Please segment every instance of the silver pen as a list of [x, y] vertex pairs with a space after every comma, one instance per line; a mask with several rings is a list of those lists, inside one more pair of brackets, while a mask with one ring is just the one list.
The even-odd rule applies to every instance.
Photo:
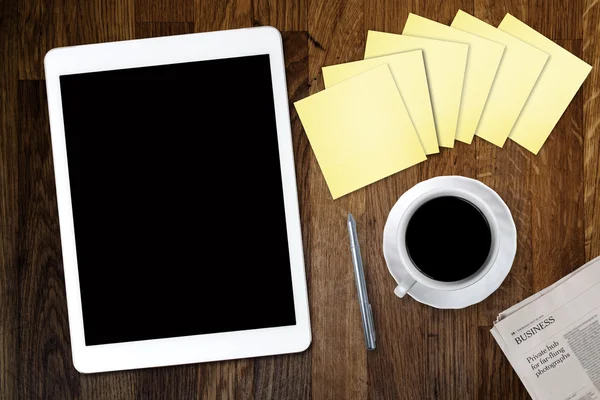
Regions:
[[361, 254], [360, 250], [355, 221], [352, 214], [348, 214], [348, 228], [350, 240], [350, 246], [351, 250], [358, 295], [366, 346], [368, 350], [374, 350], [376, 346], [375, 329], [373, 319], [372, 309], [368, 299], [367, 290]]

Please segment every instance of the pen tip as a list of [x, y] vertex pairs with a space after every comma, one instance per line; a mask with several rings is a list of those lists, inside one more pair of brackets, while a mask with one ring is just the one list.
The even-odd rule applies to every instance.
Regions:
[[348, 215], [348, 221], [351, 222], [355, 222], [353, 215], [350, 212]]

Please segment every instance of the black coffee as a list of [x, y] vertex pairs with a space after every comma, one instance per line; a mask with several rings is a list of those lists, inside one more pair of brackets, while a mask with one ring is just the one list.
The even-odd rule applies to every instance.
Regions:
[[487, 220], [480, 210], [468, 201], [458, 197], [449, 196], [435, 198], [421, 205], [415, 212], [409, 221], [406, 233], [406, 246], [410, 257], [415, 266], [425, 275], [435, 280], [446, 282], [455, 282], [469, 277], [477, 272], [485, 264], [491, 249], [491, 231]]

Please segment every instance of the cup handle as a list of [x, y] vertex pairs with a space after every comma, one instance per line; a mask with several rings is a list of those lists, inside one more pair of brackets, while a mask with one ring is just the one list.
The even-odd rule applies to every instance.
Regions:
[[398, 286], [394, 289], [394, 292], [397, 296], [401, 298], [405, 296], [406, 294], [412, 287], [416, 282], [416, 280], [407, 274], [402, 281], [398, 282]]

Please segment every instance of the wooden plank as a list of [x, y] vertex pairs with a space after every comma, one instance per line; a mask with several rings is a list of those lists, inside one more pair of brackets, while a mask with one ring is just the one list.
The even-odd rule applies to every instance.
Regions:
[[[503, 149], [481, 139], [476, 138], [475, 144], [477, 157], [477, 179], [488, 185], [500, 195], [511, 211], [517, 230], [517, 253], [510, 273], [499, 289], [477, 307], [478, 315], [476, 319], [479, 331], [477, 342], [480, 359], [485, 358], [489, 367], [481, 368], [482, 361], [478, 361], [478, 373], [476, 374], [475, 385], [479, 392], [492, 393], [493, 398], [527, 398], [526, 392], [522, 385], [514, 385], [518, 377], [499, 349], [489, 331], [498, 313], [511, 306], [531, 294], [533, 286], [531, 230], [531, 159], [532, 155], [511, 141], [507, 141]], [[525, 0], [512, 0], [501, 3], [490, 0], [476, 0], [474, 8], [475, 16], [496, 27], [508, 12], [525, 21], [528, 9]]]
[[507, 205], [511, 213], [517, 229], [517, 251], [511, 271], [499, 289], [487, 299], [478, 306], [478, 325], [491, 327], [499, 312], [533, 294], [531, 212], [531, 179], [530, 168], [532, 155], [512, 141], [508, 141], [502, 149], [482, 139], [478, 139], [476, 143], [477, 149], [477, 178], [497, 192]]
[[229, 399], [254, 399], [254, 373], [253, 369], [254, 363], [254, 359], [244, 359], [202, 364], [199, 367], [198, 385], [196, 391], [196, 398], [209, 400], [218, 399], [228, 400]]
[[[497, 192], [510, 209], [517, 231], [517, 252], [510, 273], [497, 291], [477, 306], [477, 315], [472, 319], [481, 330], [476, 342], [480, 356], [477, 362], [477, 386], [480, 391], [484, 389], [493, 393], [498, 398], [511, 395], [510, 390], [514, 389], [513, 381], [519, 379], [504, 357], [489, 331], [498, 313], [522, 300], [533, 293], [531, 213], [531, 185], [530, 168], [532, 155], [512, 141], [507, 141], [504, 148], [500, 148], [480, 138], [476, 138], [477, 164], [477, 179], [488, 185]], [[481, 359], [485, 359], [489, 367], [481, 368]], [[493, 377], [489, 375], [489, 370], [498, 372]], [[523, 387], [519, 385], [519, 390], [524, 391]]]
[[478, 306], [478, 325], [491, 327], [498, 313], [524, 299], [533, 293], [531, 211], [532, 207], [531, 190], [531, 159], [533, 155], [512, 141], [507, 141], [502, 149], [482, 139], [478, 139], [476, 143], [477, 155], [477, 179], [488, 185], [497, 192], [507, 205], [511, 213], [516, 226], [517, 234], [517, 252], [510, 272], [500, 288], [487, 299]]
[[268, 25], [273, 26], [282, 31], [306, 31], [308, 27], [307, 18], [308, 0], [290, 0], [284, 1], [262, 0], [239, 0], [229, 1], [224, 4], [220, 2], [196, 0], [195, 5], [195, 27], [196, 31], [207, 31]]
[[440, 153], [428, 156], [428, 160], [420, 165], [420, 180], [424, 180], [443, 175], [459, 175], [472, 178], [476, 178], [476, 147], [474, 144], [470, 145], [461, 142], [455, 141], [454, 148], [440, 148]]
[[259, 358], [255, 362], [254, 398], [259, 399], [311, 399], [311, 353], [307, 351], [302, 353]]
[[494, 26], [498, 26], [506, 14], [509, 13], [526, 23], [528, 22], [528, 17], [529, 11], [528, 0], [505, 0], [501, 1], [487, 0], [474, 0], [474, 16]]
[[47, 51], [51, 48], [79, 44], [82, 38], [78, 38], [75, 32], [75, 27], [78, 22], [77, 2], [70, 2], [66, 0], [24, 0], [19, 2], [19, 35], [14, 39], [19, 41], [19, 79], [44, 79], [43, 64], [43, 59]]
[[307, 6], [308, 0], [289, 0], [285, 1], [267, 0], [253, 0], [252, 4], [253, 8], [253, 25], [268, 25], [273, 26], [283, 31], [306, 31], [308, 27], [307, 20]]
[[140, 375], [140, 371], [119, 371], [96, 374], [85, 374], [79, 375], [80, 383], [80, 388], [78, 396], [84, 399], [104, 400], [119, 399], [129, 399], [135, 397], [137, 384], [136, 377]]
[[528, 19], [523, 21], [544, 35], [554, 40], [567, 39], [582, 39], [583, 35], [583, 25], [582, 21], [583, 7], [584, 0], [528, 0]]
[[[367, 376], [366, 353], [348, 242], [346, 222], [348, 212], [352, 212], [356, 218], [362, 239], [366, 237], [367, 220], [365, 214], [365, 189], [359, 190], [337, 200], [333, 201], [320, 169], [313, 154], [310, 165], [310, 220], [302, 222], [310, 229], [309, 237], [311, 276], [309, 284], [313, 340], [312, 345], [312, 397], [317, 398], [347, 398], [360, 399], [366, 397], [368, 387]], [[308, 3], [309, 66], [310, 94], [316, 93], [324, 88], [321, 76], [321, 67], [328, 65], [361, 59], [364, 51], [364, 16], [362, 0], [351, 0], [343, 2], [312, 1]]]
[[393, 33], [401, 34], [409, 13], [414, 13], [441, 23], [449, 25], [459, 9], [473, 14], [473, 0], [461, 0], [434, 2], [422, 0], [413, 0], [401, 2], [390, 0], [365, 0], [365, 23], [366, 21], [365, 31], [370, 30], [375, 30]]
[[294, 151], [299, 202], [307, 278], [310, 282], [311, 261], [309, 244], [310, 240], [308, 227], [306, 223], [310, 220], [311, 212], [310, 195], [311, 161], [312, 154], [309, 142], [293, 103], [308, 96], [310, 87], [309, 80], [308, 46], [309, 41], [307, 32], [282, 32], [287, 86], [290, 108], [290, 116], [291, 128]]
[[135, 28], [135, 38], [138, 39], [154, 37], [176, 35], [194, 33], [194, 24], [189, 22], [177, 23], [153, 22], [137, 22]]
[[410, 12], [418, 13], [420, 3], [419, 0], [400, 1], [392, 0], [365, 0], [365, 35], [368, 30], [373, 30], [399, 34], [401, 33], [407, 18]]
[[[583, 264], [585, 259], [583, 216], [583, 110], [583, 94], [579, 92], [565, 112], [554, 130], [536, 157], [532, 158], [532, 232], [534, 291], [539, 291]], [[582, 43], [579, 39], [571, 41], [557, 41], [558, 44], [578, 56], [582, 54]]]
[[[383, 231], [388, 214], [400, 195], [419, 181], [423, 163], [392, 176], [367, 188], [366, 211], [368, 222], [360, 234], [365, 238], [362, 250], [366, 269], [365, 273], [375, 322], [377, 337], [377, 350], [368, 353], [368, 371], [369, 397], [382, 399], [391, 398], [405, 399], [412, 398], [426, 398], [425, 372], [424, 363], [426, 355], [425, 346], [415, 346], [411, 344], [415, 337], [421, 339], [425, 337], [426, 322], [431, 310], [408, 297], [399, 300], [393, 292], [396, 283], [388, 271], [383, 255]], [[365, 30], [376, 30], [395, 33], [401, 32], [409, 12], [416, 12], [418, 1], [402, 2], [383, 0], [365, 0]]]
[[483, 378], [476, 384], [473, 382], [468, 385], [474, 388], [474, 394], [473, 398], [491, 400], [526, 400], [530, 398], [526, 390], [507, 359], [489, 331], [489, 327], [478, 327], [478, 344], [481, 348], [480, 355], [477, 368], [480, 370], [480, 374]]
[[583, 90], [584, 102], [583, 106], [584, 120], [583, 130], [584, 136], [584, 201], [585, 213], [584, 217], [585, 227], [585, 252], [586, 260], [590, 260], [600, 255], [600, 40], [600, 2], [596, 0], [586, 0], [583, 15], [583, 28], [584, 32], [583, 47], [583, 59], [594, 67], [584, 84]]
[[[308, 80], [308, 36], [306, 32], [282, 32], [288, 92], [290, 104], [290, 114], [296, 169], [296, 174], [301, 221], [309, 221], [311, 213], [309, 178], [310, 180], [311, 160], [310, 145], [292, 103], [307, 96], [309, 91]], [[310, 399], [311, 376], [311, 360], [312, 352], [310, 347], [307, 351], [297, 354], [259, 358], [255, 359], [254, 378], [254, 394], [256, 399], [272, 398], [277, 399]], [[307, 281], [310, 282], [311, 270], [310, 243], [308, 224], [301, 223], [302, 230]]]
[[[512, 141], [507, 141], [502, 149], [484, 140], [480, 139], [474, 142], [477, 154], [477, 178], [495, 190], [503, 199], [511, 211], [517, 230], [517, 253], [510, 273], [500, 289], [493, 295], [479, 306], [479, 324], [483, 326], [490, 326], [498, 313], [526, 297], [532, 293], [533, 279], [531, 268], [532, 259], [531, 230], [531, 183], [530, 172], [532, 155]], [[511, 0], [500, 3], [490, 0], [477, 0], [475, 4], [475, 16], [496, 27], [508, 12], [522, 20], [526, 20], [527, 14], [527, 0]]]
[[[424, 366], [426, 355], [426, 346], [414, 346], [415, 338], [421, 340], [426, 337], [425, 329], [431, 309], [408, 297], [400, 299], [393, 293], [396, 283], [388, 271], [383, 254], [383, 231], [389, 212], [401, 194], [418, 182], [421, 164], [387, 178], [366, 188], [366, 201], [365, 222], [359, 228], [359, 237], [364, 239], [361, 243], [370, 302], [373, 310], [376, 329], [377, 349], [368, 353], [368, 373], [369, 397], [385, 399], [392, 398], [405, 399], [428, 398], [425, 394], [426, 386]], [[360, 327], [360, 315], [356, 314], [356, 324]]]
[[19, 359], [17, 354], [19, 330], [24, 328], [26, 324], [19, 312], [19, 297], [18, 270], [19, 266], [17, 237], [18, 233], [18, 132], [17, 119], [18, 101], [17, 92], [18, 64], [18, 11], [16, 2], [0, 1], [0, 145], [0, 399], [13, 400], [18, 399], [18, 365]]
[[435, 2], [423, 0], [418, 3], [416, 11], [412, 11], [424, 17], [432, 19], [443, 24], [450, 25], [458, 10], [462, 10], [473, 15], [474, 9], [474, 0], [459, 0]]
[[134, 39], [135, 37], [135, 27], [134, 0], [93, 0], [79, 3], [76, 25], [76, 39], [78, 43], [85, 44]]
[[[159, 368], [153, 368], [136, 371], [132, 374], [132, 382], [137, 390], [135, 392], [135, 397], [144, 399], [175, 399], [190, 398], [196, 391], [198, 384], [198, 366], [193, 364]], [[134, 397], [128, 392], [122, 394], [127, 398]], [[122, 388], [124, 384], [116, 386]], [[108, 399], [112, 397], [103, 395]], [[119, 396], [111, 396], [115, 399]], [[88, 398], [95, 398], [92, 395]]]
[[133, 0], [111, 0], [107, 1], [97, 0], [86, 2], [72, 2], [65, 0], [26, 0], [19, 3], [19, 43], [20, 47], [19, 70], [19, 79], [43, 79], [43, 59], [47, 51], [55, 47], [111, 41], [133, 39], [134, 29]]
[[19, 371], [18, 376], [22, 390], [26, 390], [29, 398], [57, 398], [66, 399], [75, 397], [79, 391], [79, 376], [72, 364], [68, 325], [58, 219], [45, 87], [44, 81], [21, 81], [18, 86], [19, 114], [18, 159], [19, 177], [18, 184], [19, 206], [19, 242], [20, 312], [29, 323], [26, 329], [19, 330]]
[[254, 25], [252, 2], [251, 0], [234, 0], [225, 2], [213, 1], [195, 0], [194, 6], [195, 10], [195, 31], [199, 32], [250, 27]]
[[194, 8], [194, 0], [179, 0], [175, 1], [163, 0], [135, 0], [135, 22], [193, 22], [195, 17]]

